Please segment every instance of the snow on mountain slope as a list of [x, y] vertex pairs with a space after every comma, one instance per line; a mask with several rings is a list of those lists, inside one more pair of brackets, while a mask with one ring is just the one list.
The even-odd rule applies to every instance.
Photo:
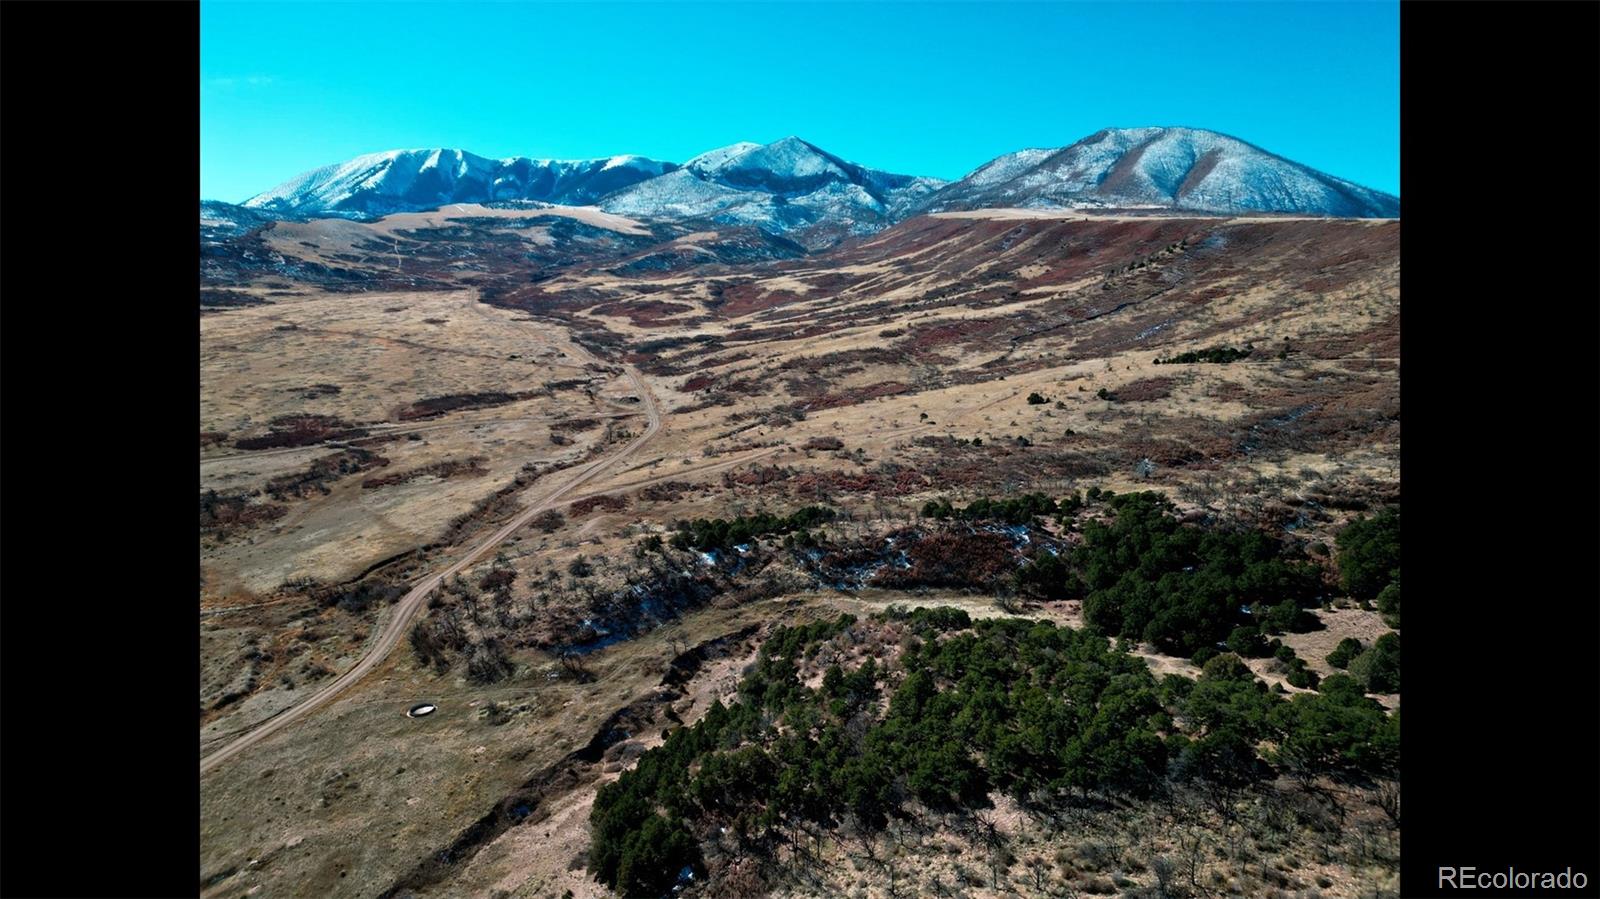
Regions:
[[938, 180], [876, 171], [842, 159], [794, 136], [763, 145], [742, 142], [700, 154], [673, 173], [628, 187], [603, 199], [599, 205], [608, 211], [632, 216], [689, 220], [704, 219], [714, 224], [758, 226], [786, 236], [814, 249], [853, 234], [871, 233], [896, 221], [944, 183]]
[[1054, 153], [1057, 149], [1034, 148], [1021, 150], [995, 158], [955, 183], [962, 183], [972, 186], [986, 186], [1003, 182], [1012, 179]]
[[1106, 129], [1060, 150], [1026, 150], [998, 158], [931, 195], [917, 210], [927, 212], [995, 207], [1130, 208], [1168, 209], [1231, 214], [1260, 212], [1342, 217], [1398, 217], [1399, 198], [1303, 166], [1226, 135], [1197, 128]]
[[1231, 214], [1260, 212], [1342, 217], [1396, 217], [1399, 199], [1308, 168], [1226, 135], [1195, 128], [1105, 129], [1062, 149], [1030, 148], [997, 157], [956, 182], [879, 171], [842, 159], [794, 136], [763, 145], [746, 141], [707, 151], [680, 165], [633, 155], [570, 161], [517, 157], [495, 160], [452, 149], [399, 150], [367, 155], [307, 172], [245, 202], [244, 207], [266, 216], [379, 215], [435, 209], [446, 204], [528, 200], [565, 205], [596, 205], [608, 212], [639, 219], [684, 222], [694, 227], [753, 226], [816, 250], [854, 235], [868, 234], [920, 213], [1004, 207], [1145, 209]]
[[629, 154], [580, 162], [515, 158], [495, 160], [452, 149], [401, 150], [370, 154], [307, 172], [245, 202], [244, 207], [270, 214], [380, 215], [433, 209], [445, 204], [529, 200], [569, 205], [599, 204], [605, 211], [634, 217], [760, 227], [817, 248], [854, 234], [870, 233], [901, 219], [945, 182], [939, 180], [882, 172], [849, 162], [793, 136], [766, 145], [744, 142], [702, 153], [681, 166]]
[[280, 212], [383, 214], [430, 209], [445, 203], [526, 199], [570, 205], [588, 205], [605, 194], [676, 169], [676, 165], [632, 155], [590, 160], [553, 160], [516, 157], [497, 161], [455, 149], [419, 149], [370, 154], [304, 173], [244, 202], [245, 207]]
[[733, 157], [749, 151], [760, 148], [760, 144], [754, 142], [744, 141], [727, 146], [711, 150], [693, 157], [684, 164], [684, 168], [701, 173], [714, 170]]

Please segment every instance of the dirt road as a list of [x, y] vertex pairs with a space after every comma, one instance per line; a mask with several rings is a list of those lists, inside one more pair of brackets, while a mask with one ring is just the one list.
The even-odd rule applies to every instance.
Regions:
[[648, 419], [646, 429], [618, 452], [588, 464], [562, 485], [533, 504], [450, 566], [418, 583], [397, 604], [380, 634], [357, 664], [302, 702], [287, 709], [202, 759], [199, 772], [203, 775], [259, 742], [326, 705], [369, 673], [402, 641], [414, 617], [424, 607], [429, 594], [443, 582], [483, 557], [525, 525], [536, 515], [554, 505], [572, 491], [631, 457], [655, 436], [661, 426], [660, 411], [647, 385], [633, 367], [624, 368], [625, 376], [633, 383]]

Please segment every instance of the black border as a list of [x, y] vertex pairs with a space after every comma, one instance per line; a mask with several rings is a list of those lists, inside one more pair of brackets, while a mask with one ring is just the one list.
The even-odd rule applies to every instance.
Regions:
[[[1600, 896], [1600, 779], [1597, 547], [1597, 531], [1600, 295], [1596, 279], [1600, 100], [1600, 3], [1402, 3], [1403, 407], [1409, 411], [1401, 452], [1406, 515], [1404, 551], [1410, 595], [1403, 733], [1402, 896], [1527, 895]], [[1587, 871], [1585, 890], [1440, 889], [1440, 865], [1495, 871]]]
[[0, 2], [3, 200], [0, 204], [0, 371], [4, 503], [0, 507], [0, 765], [0, 896], [192, 897], [198, 891], [199, 795], [195, 692], [198, 675], [198, 631], [194, 615], [197, 563], [192, 537], [198, 371], [195, 234], [198, 133], [199, 6], [191, 3]]
[[[198, 755], [192, 699], [197, 676], [191, 488], [197, 369], [194, 256], [171, 249], [193, 244], [198, 143], [196, 96], [199, 6], [191, 3], [0, 3], [3, 201], [0, 205], [0, 388], [0, 453], [7, 503], [0, 507], [0, 798], [0, 896], [186, 896], [197, 892]], [[1406, 554], [1413, 595], [1407, 671], [1402, 896], [1439, 896], [1436, 866], [1473, 864], [1484, 870], [1587, 869], [1590, 888], [1549, 894], [1600, 896], [1600, 588], [1599, 445], [1600, 255], [1600, 133], [1600, 4], [1402, 3], [1404, 357]], [[100, 471], [91, 483], [57, 484], [57, 472]], [[1467, 895], [1535, 895], [1538, 891], [1476, 890]]]

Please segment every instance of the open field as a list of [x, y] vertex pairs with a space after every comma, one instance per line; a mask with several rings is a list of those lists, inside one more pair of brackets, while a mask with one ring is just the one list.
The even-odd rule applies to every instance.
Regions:
[[[1054, 215], [1005, 210], [920, 217], [818, 255], [737, 264], [750, 239], [734, 233], [669, 234], [595, 211], [448, 209], [369, 222], [281, 223], [228, 245], [207, 283], [261, 302], [201, 310], [201, 742], [203, 754], [201, 888], [203, 896], [606, 896], [584, 868], [593, 791], [732, 688], [771, 628], [851, 613], [863, 619], [894, 604], [961, 607], [976, 619], [1002, 615], [1003, 573], [1047, 544], [1068, 552], [1085, 539], [1076, 527], [975, 528], [953, 573], [918, 555], [942, 552], [924, 505], [1041, 492], [1060, 498], [1088, 488], [1164, 493], [1186, 521], [1255, 528], [1298, 548], [1336, 584], [1328, 549], [1348, 520], [1399, 501], [1399, 222]], [[813, 504], [835, 511], [813, 553], [769, 535], [741, 547], [699, 551], [670, 545], [680, 521], [792, 513]], [[1345, 635], [1369, 644], [1388, 630], [1378, 612], [1334, 604], [1314, 611], [1324, 629], [1282, 637], [1318, 675], [1334, 673], [1323, 659]], [[1295, 875], [1332, 897], [1391, 887], [1380, 865]], [[1080, 601], [1021, 601], [1015, 613], [1081, 629]], [[1157, 674], [1198, 675], [1193, 662], [1145, 644], [1131, 647]], [[1224, 346], [1250, 352], [1227, 364], [1165, 362], [1170, 356]], [[811, 889], [886, 896], [879, 871]], [[1248, 663], [1263, 680], [1297, 694], [1270, 657]], [[440, 710], [417, 720], [403, 713], [424, 700]], [[1063, 847], [1033, 834], [1037, 855]]]

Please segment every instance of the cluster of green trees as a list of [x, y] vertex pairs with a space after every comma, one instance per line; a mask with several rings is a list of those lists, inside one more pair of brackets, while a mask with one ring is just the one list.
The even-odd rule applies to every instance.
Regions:
[[971, 618], [963, 609], [948, 607], [919, 607], [909, 610], [899, 605], [890, 605], [883, 614], [887, 620], [907, 623], [912, 632], [921, 638], [935, 637], [941, 633], [965, 629], [971, 626]]
[[1379, 703], [1365, 696], [1359, 684], [1349, 676], [1335, 674], [1321, 681], [1315, 693], [1301, 693], [1273, 708], [1271, 725], [1278, 744], [1266, 757], [1280, 770], [1305, 782], [1324, 776], [1353, 779], [1393, 773], [1400, 767], [1400, 712], [1385, 713]]
[[[1011, 583], [1021, 593], [1048, 599], [1084, 597], [1086, 622], [1102, 634], [1155, 643], [1164, 652], [1185, 657], [1214, 652], [1225, 645], [1246, 657], [1265, 657], [1277, 648], [1268, 636], [1317, 630], [1322, 624], [1308, 609], [1318, 604], [1324, 589], [1321, 572], [1301, 551], [1255, 530], [1199, 527], [1180, 523], [1172, 503], [1157, 491], [1117, 495], [1091, 486], [1085, 495], [1074, 494], [1059, 501], [1037, 492], [1004, 499], [980, 498], [961, 508], [942, 498], [926, 503], [922, 515], [939, 520], [995, 520], [1014, 525], [1035, 525], [1039, 517], [1054, 514], [1067, 526], [1076, 525], [1075, 514], [1091, 503], [1107, 503], [1113, 516], [1109, 522], [1083, 522], [1084, 545], [1064, 554], [1036, 553], [1015, 573]], [[1356, 583], [1365, 585], [1363, 566], [1386, 565], [1383, 554], [1394, 548], [1396, 578], [1386, 594], [1398, 617], [1397, 539], [1362, 539], [1358, 528], [1349, 557]], [[1308, 681], [1316, 676], [1306, 670], [1298, 679]]]
[[1278, 640], [1268, 641], [1257, 626], [1249, 625], [1241, 625], [1232, 631], [1226, 641], [1227, 650], [1243, 658], [1265, 658], [1271, 656], [1282, 643]]
[[1116, 495], [1113, 491], [1090, 486], [1085, 493], [1075, 492], [1055, 501], [1042, 492], [1029, 493], [1017, 497], [1000, 499], [980, 498], [965, 507], [958, 508], [947, 498], [932, 500], [923, 505], [922, 516], [939, 520], [997, 520], [1014, 525], [1035, 524], [1037, 517], [1054, 514], [1065, 528], [1073, 525], [1072, 517], [1093, 502], [1108, 501]]
[[[1100, 633], [1153, 643], [1164, 652], [1185, 657], [1227, 640], [1238, 625], [1252, 623], [1270, 632], [1310, 628], [1315, 618], [1298, 614], [1317, 601], [1321, 588], [1320, 571], [1289, 548], [1258, 531], [1195, 527], [1180, 524], [1170, 501], [1157, 492], [1140, 492], [1111, 497], [1109, 503], [1116, 513], [1111, 523], [1087, 522], [1083, 528], [1085, 543], [1070, 556], [1077, 592], [1085, 595], [1084, 620]], [[1245, 609], [1260, 613], [1254, 623]]]
[[1196, 351], [1188, 351], [1166, 359], [1156, 358], [1153, 364], [1192, 364], [1196, 363], [1227, 364], [1249, 357], [1253, 351], [1253, 346], [1242, 349], [1223, 346]]
[[1390, 627], [1397, 628], [1401, 627], [1400, 618], [1400, 582], [1398, 578], [1378, 593], [1376, 604], [1385, 621]]
[[947, 499], [932, 500], [925, 504], [922, 510], [923, 516], [940, 520], [954, 519], [969, 520], [997, 520], [1014, 525], [1030, 524], [1039, 516], [1056, 514], [1059, 510], [1057, 502], [1044, 493], [1035, 492], [1005, 499], [979, 498], [963, 508], [957, 508]]
[[[779, 810], [755, 802], [776, 785], [777, 761], [761, 745], [740, 746], [776, 733], [772, 714], [809, 692], [797, 679], [794, 658], [856, 622], [853, 616], [843, 616], [798, 628], [776, 628], [758, 655], [757, 668], [740, 684], [741, 701], [729, 707], [716, 700], [703, 718], [693, 726], [671, 731], [662, 745], [642, 755], [636, 767], [599, 790], [590, 816], [592, 840], [589, 869], [599, 880], [623, 896], [658, 896], [666, 893], [685, 871], [704, 874], [700, 850], [687, 821], [717, 810], [743, 809], [735, 822], [742, 832], [775, 826]], [[691, 778], [688, 771], [698, 762], [699, 772]]]
[[1378, 638], [1372, 646], [1351, 657], [1348, 666], [1349, 673], [1368, 693], [1400, 693], [1400, 636], [1392, 631]]
[[1400, 514], [1398, 509], [1387, 509], [1373, 516], [1358, 518], [1345, 527], [1336, 538], [1339, 568], [1344, 588], [1349, 595], [1361, 599], [1374, 599], [1391, 584], [1398, 585], [1400, 577]]
[[834, 519], [837, 514], [832, 508], [814, 505], [804, 507], [785, 517], [763, 512], [752, 516], [740, 516], [730, 521], [719, 518], [710, 520], [702, 519], [681, 522], [671, 541], [674, 548], [700, 550], [723, 549], [749, 542], [764, 536], [787, 533], [811, 528]]
[[1329, 665], [1338, 669], [1347, 669], [1351, 660], [1362, 652], [1364, 647], [1360, 640], [1354, 637], [1345, 637], [1337, 644], [1334, 650], [1326, 656], [1326, 660]]
[[[1320, 678], [1293, 649], [1276, 638], [1268, 640], [1262, 628], [1250, 625], [1240, 625], [1231, 632], [1226, 642], [1226, 651], [1242, 658], [1275, 658], [1285, 666], [1287, 681], [1293, 686], [1305, 689], [1316, 689]], [[1203, 665], [1223, 654], [1210, 648], [1201, 648], [1192, 659], [1196, 664]]]
[[1181, 779], [1198, 778], [1213, 790], [1239, 789], [1270, 773], [1270, 768], [1305, 779], [1327, 776], [1359, 779], [1393, 772], [1399, 767], [1399, 716], [1386, 714], [1379, 704], [1365, 696], [1352, 678], [1336, 674], [1321, 682], [1316, 693], [1301, 693], [1288, 700], [1266, 687], [1236, 655], [1224, 654], [1209, 660], [1197, 681], [1170, 674], [1162, 683], [1164, 695], [1177, 706], [1179, 734], [1169, 739], [1175, 760], [1174, 775]]
[[821, 545], [820, 541], [808, 530], [803, 529], [795, 533], [788, 534], [784, 537], [783, 544], [786, 548], [798, 548], [807, 549]]
[[1280, 645], [1274, 652], [1273, 656], [1287, 668], [1286, 679], [1291, 686], [1303, 689], [1315, 689], [1319, 687], [1320, 681], [1320, 676], [1310, 669], [1305, 661], [1297, 655], [1293, 648], [1286, 645]]
[[972, 621], [960, 610], [892, 610], [884, 616], [910, 624], [899, 659], [884, 666], [870, 659], [852, 669], [830, 665], [816, 690], [802, 684], [797, 664], [855, 621], [847, 616], [803, 628], [776, 629], [730, 707], [716, 703], [696, 725], [674, 730], [633, 769], [599, 791], [593, 810], [590, 867], [598, 879], [624, 895], [662, 895], [687, 871], [705, 873], [698, 838], [725, 834], [751, 853], [770, 852], [848, 822], [871, 831], [920, 807], [943, 813], [986, 808], [991, 791], [1005, 791], [1030, 808], [1058, 804], [1078, 798], [1160, 796], [1177, 780], [1198, 782], [1227, 814], [1229, 800], [1276, 771], [1304, 778], [1382, 775], [1398, 767], [1398, 715], [1389, 716], [1347, 675], [1330, 677], [1318, 692], [1285, 699], [1267, 689], [1234, 654], [1209, 661], [1198, 681], [1171, 674], [1158, 684], [1144, 662], [1091, 633], [1020, 619]]
[[1393, 628], [1400, 628], [1400, 514], [1398, 508], [1390, 508], [1370, 517], [1359, 518], [1348, 525], [1336, 538], [1337, 558], [1343, 587], [1349, 595], [1364, 600], [1374, 600], [1386, 623]]
[[1040, 549], [1012, 575], [1012, 584], [1019, 593], [1048, 601], [1053, 601], [1071, 598], [1071, 573], [1069, 565], [1062, 555]]

